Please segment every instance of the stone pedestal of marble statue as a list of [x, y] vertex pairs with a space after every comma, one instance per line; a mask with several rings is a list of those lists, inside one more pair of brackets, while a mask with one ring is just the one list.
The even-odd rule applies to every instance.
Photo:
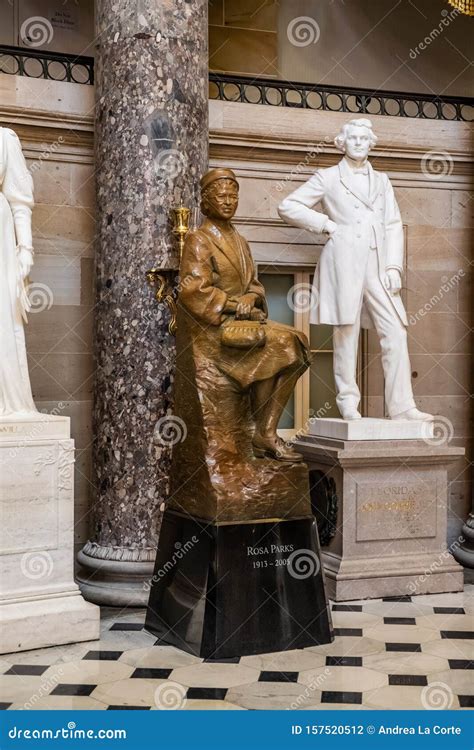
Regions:
[[[318, 519], [328, 595], [337, 601], [459, 591], [463, 589], [463, 570], [447, 548], [447, 471], [450, 463], [465, 452], [462, 448], [440, 445], [429, 439], [404, 439], [350, 440], [308, 435], [297, 440], [295, 447], [303, 454], [310, 471], [310, 483], [313, 506], [318, 517], [317, 506], [324, 506], [324, 517]], [[380, 424], [379, 432], [385, 428]]]
[[367, 418], [352, 420], [347, 420], [339, 418], [311, 418], [309, 426], [309, 435], [346, 440], [382, 440], [405, 439], [433, 439], [434, 431], [433, 421]]
[[68, 417], [35, 414], [26, 416], [0, 417], [0, 653], [9, 653], [99, 638], [100, 609], [84, 600], [73, 578], [74, 488], [74, 442], [70, 437], [70, 421]]

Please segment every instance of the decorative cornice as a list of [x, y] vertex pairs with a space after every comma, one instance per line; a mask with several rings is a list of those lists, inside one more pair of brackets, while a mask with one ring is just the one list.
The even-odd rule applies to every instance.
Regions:
[[[334, 165], [342, 157], [332, 143], [321, 136], [322, 130], [337, 127], [342, 113], [320, 112], [316, 115], [306, 110], [286, 110], [284, 123], [281, 108], [268, 106], [210, 101], [211, 124], [209, 134], [211, 159], [228, 162], [232, 160], [256, 164], [298, 165], [300, 173]], [[438, 187], [472, 175], [473, 155], [464, 147], [470, 123], [441, 121], [397, 120], [407, 130], [405, 139], [394, 135], [393, 124], [394, 118], [378, 116], [378, 126], [388, 130], [371, 155], [371, 162], [377, 170], [423, 176], [423, 160], [436, 146], [441, 154], [449, 153], [449, 172], [433, 181], [431, 187]], [[26, 155], [33, 159], [50, 144], [60, 144], [56, 152], [50, 155], [51, 160], [91, 163], [93, 158], [94, 122], [93, 98], [74, 100], [75, 111], [50, 110], [20, 106], [10, 103], [0, 105], [0, 126], [13, 127], [25, 145]], [[414, 126], [418, 127], [422, 124], [431, 131], [426, 141], [415, 136]], [[318, 116], [318, 121], [309, 139], [308, 115]], [[72, 86], [74, 91], [94, 88], [47, 81], [49, 86]], [[32, 80], [17, 78], [17, 87], [24, 98], [21, 84]], [[84, 113], [79, 110], [84, 103]], [[262, 131], [262, 119], [266, 121]]]
[[92, 152], [94, 140], [94, 121], [92, 115], [79, 115], [75, 113], [69, 113], [20, 108], [2, 105], [0, 109], [0, 126], [13, 128], [20, 139], [32, 145], [36, 144], [41, 145], [60, 143], [62, 152], [70, 151], [72, 156], [78, 156], [77, 152], [86, 149]]
[[[249, 134], [232, 132], [224, 127], [211, 129], [209, 133], [210, 158], [225, 161], [234, 160], [297, 165], [303, 164], [306, 169], [326, 168], [335, 164], [341, 159], [341, 154], [333, 147], [326, 145], [318, 148], [317, 154], [313, 153], [314, 145], [297, 139], [275, 139], [270, 136], [263, 137], [252, 132], [252, 124], [249, 120]], [[426, 158], [427, 149], [421, 146], [407, 146], [402, 148], [392, 147], [389, 152], [386, 148], [375, 148], [371, 154], [371, 162], [378, 171], [418, 173], [423, 175], [423, 159]], [[451, 159], [449, 173], [438, 182], [461, 176], [473, 176], [473, 159], [470, 153], [449, 148], [449, 155]]]

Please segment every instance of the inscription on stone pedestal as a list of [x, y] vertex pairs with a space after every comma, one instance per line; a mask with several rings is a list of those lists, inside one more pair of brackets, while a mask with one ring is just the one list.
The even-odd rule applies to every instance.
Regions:
[[370, 483], [366, 482], [357, 483], [356, 508], [356, 541], [377, 541], [393, 539], [424, 538], [436, 536], [436, 520], [438, 497], [436, 481], [420, 481], [416, 482], [389, 483], [377, 482]]
[[286, 545], [271, 544], [256, 546], [247, 546], [246, 556], [252, 559], [252, 565], [253, 569], [271, 567], [281, 567], [289, 565], [289, 554], [294, 552], [294, 545], [290, 544]]

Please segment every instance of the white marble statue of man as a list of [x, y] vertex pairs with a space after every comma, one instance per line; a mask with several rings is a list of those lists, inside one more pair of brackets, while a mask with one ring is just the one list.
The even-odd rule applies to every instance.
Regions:
[[14, 131], [0, 127], [0, 417], [18, 414], [36, 412], [31, 390], [28, 370], [23, 322], [29, 307], [25, 283], [33, 263], [31, 216], [33, 204], [33, 183], [31, 175], [27, 168], [19, 140]]
[[[287, 223], [318, 233], [327, 233], [329, 238], [323, 249], [314, 277], [311, 324], [333, 324], [334, 370], [338, 408], [343, 418], [349, 420], [362, 418], [359, 411], [360, 394], [356, 381], [356, 362], [360, 327], [375, 327], [379, 337], [385, 381], [385, 398], [388, 414], [392, 419], [429, 420], [433, 416], [417, 410], [413, 396], [406, 327], [408, 323], [400, 292], [402, 282], [404, 247], [402, 222], [392, 186], [386, 174], [374, 170], [366, 157], [376, 141], [370, 120], [360, 117], [346, 123], [334, 141], [337, 148], [344, 153], [344, 157], [336, 166], [318, 170], [308, 181], [283, 200], [279, 207], [279, 214]], [[314, 206], [320, 203], [323, 210], [315, 211]]]

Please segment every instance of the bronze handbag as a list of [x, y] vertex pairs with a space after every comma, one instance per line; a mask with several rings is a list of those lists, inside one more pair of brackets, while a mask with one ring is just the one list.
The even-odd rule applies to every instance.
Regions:
[[230, 316], [221, 326], [221, 344], [228, 347], [240, 349], [249, 349], [263, 347], [266, 342], [266, 336], [265, 327], [263, 323], [257, 320], [237, 320]]

